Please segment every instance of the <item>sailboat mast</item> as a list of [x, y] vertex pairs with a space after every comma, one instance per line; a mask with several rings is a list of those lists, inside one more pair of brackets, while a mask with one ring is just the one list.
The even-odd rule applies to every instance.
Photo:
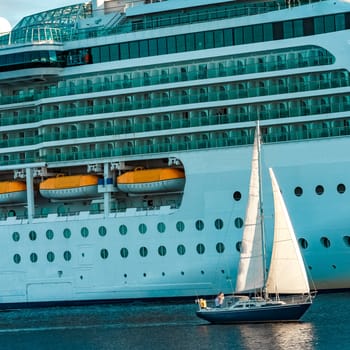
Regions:
[[265, 238], [264, 215], [263, 203], [262, 182], [262, 172], [261, 149], [261, 140], [259, 120], [257, 121], [256, 132], [257, 144], [258, 158], [259, 190], [259, 206], [260, 222], [261, 230], [262, 258], [263, 278], [264, 284], [262, 289], [263, 295], [266, 295], [266, 249]]

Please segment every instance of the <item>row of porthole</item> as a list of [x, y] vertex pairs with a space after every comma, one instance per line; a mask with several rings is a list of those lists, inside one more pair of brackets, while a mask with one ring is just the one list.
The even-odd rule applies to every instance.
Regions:
[[[221, 242], [216, 243], [216, 251], [220, 254], [224, 252], [225, 248], [224, 244]], [[200, 243], [196, 245], [196, 250], [198, 254], [204, 254], [205, 250], [204, 244]], [[143, 246], [139, 248], [139, 253], [141, 257], [146, 257], [148, 254], [148, 248]], [[129, 252], [127, 248], [124, 247], [120, 249], [120, 254], [122, 258], [128, 258]], [[165, 246], [158, 246], [158, 253], [160, 256], [164, 256], [167, 254], [167, 250]], [[183, 255], [186, 253], [186, 249], [184, 245], [180, 244], [177, 248], [178, 255]], [[55, 255], [51, 250], [46, 254], [47, 261], [52, 262], [55, 260]], [[100, 255], [102, 259], [107, 259], [109, 254], [107, 249], [104, 248], [100, 250]], [[66, 251], [62, 254], [65, 261], [70, 261], [72, 256], [70, 251]], [[38, 261], [38, 255], [34, 252], [30, 254], [30, 261], [34, 263]], [[21, 257], [17, 252], [13, 257], [14, 262], [18, 265], [21, 261]]]
[[[222, 219], [215, 219], [214, 225], [217, 230], [221, 230], [223, 228], [224, 224]], [[197, 220], [195, 223], [196, 230], [200, 231], [204, 229], [204, 222], [201, 220]], [[119, 226], [119, 233], [122, 235], [127, 235], [128, 229], [126, 225], [123, 224]], [[165, 223], [161, 222], [157, 224], [157, 229], [159, 233], [164, 233], [166, 229]], [[178, 221], [176, 224], [177, 231], [182, 232], [185, 230], [185, 225], [182, 221]], [[147, 231], [147, 226], [142, 222], [138, 227], [138, 229], [140, 234], [145, 234]], [[105, 226], [100, 226], [98, 230], [99, 235], [102, 237], [107, 234], [107, 230]], [[86, 227], [82, 227], [80, 231], [82, 237], [86, 238], [89, 234], [89, 229]], [[71, 236], [71, 230], [66, 227], [63, 231], [63, 236], [68, 240]], [[49, 229], [46, 232], [46, 238], [51, 241], [54, 237], [54, 233], [53, 230]], [[29, 239], [34, 242], [37, 238], [37, 234], [36, 231], [32, 230], [29, 233]], [[13, 241], [17, 242], [20, 240], [20, 236], [19, 232], [13, 232], [12, 237]], [[243, 220], [241, 219], [243, 224]]]
[[[329, 248], [331, 244], [330, 240], [326, 237], [321, 237], [320, 242], [325, 248]], [[220, 254], [224, 252], [226, 246], [221, 242], [216, 243], [216, 251]], [[199, 243], [196, 247], [197, 253], [201, 255], [205, 253], [205, 244]], [[304, 249], [308, 249], [308, 241], [301, 237], [298, 241], [300, 246]], [[139, 248], [139, 253], [141, 257], [146, 257], [148, 254], [148, 248], [143, 246]], [[164, 256], [167, 254], [167, 250], [165, 246], [158, 246], [158, 253], [160, 256]], [[177, 248], [177, 253], [180, 255], [184, 255], [186, 251], [185, 245], [180, 244]], [[128, 248], [123, 247], [120, 251], [121, 258], [127, 258], [129, 254]], [[107, 259], [109, 254], [107, 249], [104, 248], [100, 250], [100, 255], [102, 259]], [[55, 259], [55, 254], [51, 251], [47, 253], [47, 260], [52, 263]], [[70, 261], [72, 257], [70, 251], [65, 251], [63, 254], [64, 260]], [[30, 253], [30, 261], [34, 263], [38, 261], [38, 255], [35, 253]], [[21, 260], [21, 256], [19, 254], [15, 254], [13, 258], [15, 263], [19, 264]], [[343, 239], [344, 243], [350, 248], [350, 236], [344, 236]], [[239, 253], [241, 249], [241, 241], [236, 243], [236, 249]]]
[[[318, 195], [322, 195], [325, 191], [325, 190], [324, 186], [320, 185], [317, 185], [315, 188], [315, 193]], [[299, 197], [302, 196], [303, 192], [303, 188], [299, 186], [297, 186], [296, 188], [295, 186], [294, 192], [295, 196]], [[343, 184], [338, 184], [337, 187], [337, 191], [340, 195], [341, 194], [345, 193], [346, 189], [346, 186]], [[240, 201], [242, 197], [242, 196], [241, 192], [237, 191], [233, 193], [233, 199], [236, 201]]]

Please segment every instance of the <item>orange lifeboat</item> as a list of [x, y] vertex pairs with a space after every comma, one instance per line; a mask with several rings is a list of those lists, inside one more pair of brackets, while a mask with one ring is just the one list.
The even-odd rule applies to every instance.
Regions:
[[127, 172], [117, 177], [117, 186], [120, 191], [136, 194], [149, 193], [182, 191], [185, 184], [185, 175], [183, 169], [173, 168], [161, 168], [149, 169], [137, 168], [132, 171]]
[[41, 195], [46, 198], [56, 200], [78, 198], [85, 198], [94, 197], [98, 195], [98, 176], [94, 175], [76, 175], [68, 176], [60, 175], [53, 178], [49, 178], [40, 183], [39, 190]]
[[0, 204], [19, 203], [26, 202], [26, 185], [24, 182], [18, 181], [4, 181], [0, 182]]

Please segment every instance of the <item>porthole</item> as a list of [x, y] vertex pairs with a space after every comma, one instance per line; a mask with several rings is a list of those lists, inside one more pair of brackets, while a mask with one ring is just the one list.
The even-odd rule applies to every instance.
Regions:
[[196, 229], [199, 231], [203, 230], [204, 228], [204, 222], [201, 220], [197, 220], [195, 224]]
[[52, 240], [54, 236], [54, 234], [52, 230], [50, 229], [46, 231], [46, 236], [48, 240]]
[[216, 251], [219, 253], [223, 253], [225, 249], [225, 247], [223, 243], [221, 242], [220, 242], [216, 244]]
[[233, 195], [234, 200], [236, 201], [240, 201], [242, 197], [241, 193], [239, 191], [235, 191]]
[[89, 231], [87, 227], [82, 227], [81, 230], [81, 236], [85, 238], [88, 237], [89, 233]]
[[65, 251], [63, 255], [65, 261], [70, 261], [72, 256], [70, 251]]
[[304, 249], [307, 249], [308, 247], [308, 243], [306, 239], [302, 238], [301, 238], [297, 241], [299, 242], [299, 246]]
[[236, 228], [242, 228], [243, 224], [243, 219], [239, 217], [235, 219], [234, 222]]
[[127, 231], [127, 229], [126, 225], [122, 224], [124, 225], [120, 225], [119, 228], [119, 233], [122, 235], [126, 235]]
[[20, 234], [17, 232], [13, 232], [12, 237], [13, 241], [18, 242], [20, 239]]
[[107, 231], [106, 227], [102, 226], [100, 226], [98, 230], [100, 236], [105, 236], [107, 232]]
[[21, 256], [18, 254], [14, 254], [13, 259], [16, 264], [19, 264], [21, 260]]
[[71, 233], [70, 229], [66, 228], [65, 228], [63, 232], [63, 236], [67, 239], [69, 239], [71, 237]]
[[161, 256], [165, 256], [166, 254], [166, 247], [164, 246], [159, 246], [158, 249], [158, 254]]
[[236, 243], [236, 249], [238, 252], [242, 252], [241, 251], [242, 242], [240, 241]]
[[350, 236], [345, 236], [344, 235], [343, 240], [346, 246], [350, 247]]
[[139, 228], [139, 232], [142, 234], [145, 234], [147, 231], [147, 227], [146, 225], [142, 223], [141, 225], [140, 223], [138, 230]]
[[221, 219], [216, 219], [215, 222], [215, 226], [217, 230], [221, 230], [222, 229], [224, 224], [223, 225], [223, 220]]
[[37, 262], [38, 258], [37, 254], [35, 253], [31, 253], [30, 256], [30, 261], [33, 263]]
[[148, 253], [148, 252], [147, 248], [143, 246], [143, 247], [140, 248], [139, 252], [141, 257], [146, 257]]
[[34, 231], [30, 231], [29, 236], [30, 240], [34, 241], [35, 239], [36, 241], [37, 235], [35, 231]]
[[184, 255], [186, 251], [186, 249], [184, 245], [180, 244], [179, 246], [178, 244], [177, 251], [179, 255]]
[[108, 255], [108, 250], [104, 248], [105, 249], [101, 249], [100, 254], [100, 255], [102, 259], [107, 259]]
[[55, 254], [51, 251], [47, 253], [47, 259], [49, 262], [53, 262], [55, 258]]
[[128, 249], [126, 248], [121, 248], [120, 253], [121, 257], [123, 258], [127, 258], [129, 253], [128, 254]]
[[302, 188], [298, 186], [298, 188], [297, 186], [294, 190], [294, 194], [298, 197], [302, 196], [303, 192], [303, 189]]
[[322, 195], [324, 192], [324, 187], [321, 185], [317, 185], [315, 189], [316, 194], [318, 195]]
[[200, 243], [196, 246], [197, 253], [201, 255], [204, 254], [205, 250], [205, 248], [204, 244]]
[[161, 222], [157, 224], [157, 228], [158, 232], [163, 233], [165, 232], [166, 228], [165, 224], [162, 222]]
[[331, 244], [329, 239], [326, 237], [322, 237], [320, 240], [322, 245], [326, 248], [329, 248]]
[[344, 184], [339, 184], [338, 183], [337, 188], [338, 193], [343, 194], [346, 190], [346, 188]]
[[178, 221], [176, 224], [176, 228], [179, 232], [183, 232], [185, 228], [185, 224], [181, 221]]

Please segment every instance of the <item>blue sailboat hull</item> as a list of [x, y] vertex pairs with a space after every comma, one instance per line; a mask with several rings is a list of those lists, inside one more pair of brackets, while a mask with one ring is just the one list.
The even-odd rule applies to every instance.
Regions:
[[201, 309], [196, 312], [197, 316], [209, 322], [217, 324], [244, 323], [253, 323], [276, 322], [288, 322], [297, 321], [301, 318], [311, 305], [311, 302], [305, 302], [305, 303], [270, 305], [242, 309], [224, 308]]

